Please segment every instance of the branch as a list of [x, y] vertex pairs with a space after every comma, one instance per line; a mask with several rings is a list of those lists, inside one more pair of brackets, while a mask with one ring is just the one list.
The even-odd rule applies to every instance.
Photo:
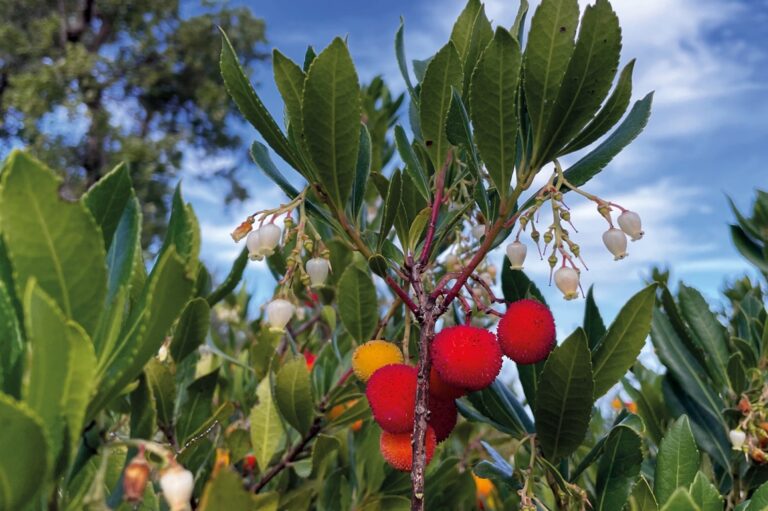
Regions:
[[430, 255], [431, 248], [434, 238], [439, 211], [443, 200], [443, 196], [445, 185], [445, 177], [452, 160], [452, 154], [450, 150], [447, 154], [445, 162], [436, 177], [435, 181], [436, 193], [432, 205], [431, 217], [421, 255], [419, 265], [422, 267], [426, 266]]

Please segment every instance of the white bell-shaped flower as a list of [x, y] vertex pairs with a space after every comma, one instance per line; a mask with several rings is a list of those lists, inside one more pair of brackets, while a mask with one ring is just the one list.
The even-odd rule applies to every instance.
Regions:
[[642, 238], [644, 234], [640, 217], [636, 212], [625, 210], [618, 217], [617, 219], [620, 229], [630, 237], [632, 241], [636, 241]]
[[579, 273], [576, 269], [568, 267], [560, 267], [554, 274], [555, 283], [558, 288], [563, 294], [566, 300], [571, 300], [577, 298], [579, 295]]
[[508, 257], [511, 264], [511, 268], [517, 270], [522, 269], [527, 253], [527, 246], [519, 241], [517, 240], [507, 245], [506, 250], [507, 257]]
[[273, 254], [280, 241], [281, 235], [281, 229], [276, 225], [271, 223], [262, 226], [258, 229], [259, 237], [259, 253], [263, 256], [269, 256]]
[[745, 432], [739, 429], [729, 431], [729, 438], [734, 450], [741, 450], [746, 440], [746, 436]]
[[486, 226], [483, 224], [478, 224], [474, 226], [473, 226], [471, 230], [472, 235], [477, 239], [479, 240], [485, 234]]
[[268, 304], [266, 308], [267, 320], [270, 326], [271, 330], [278, 331], [284, 331], [285, 327], [291, 319], [295, 311], [295, 306], [289, 301], [282, 299], [275, 299]]
[[190, 501], [194, 487], [194, 477], [192, 473], [177, 463], [173, 463], [170, 467], [163, 471], [159, 481], [164, 497], [168, 504], [171, 511], [184, 511], [190, 509]]
[[256, 230], [249, 233], [246, 239], [246, 246], [248, 250], [249, 254], [249, 258], [252, 260], [262, 260], [259, 249], [260, 239], [259, 230]]
[[622, 230], [612, 227], [603, 233], [602, 238], [605, 245], [614, 257], [614, 260], [619, 260], [625, 258], [627, 255], [627, 236]]
[[310, 278], [312, 287], [317, 287], [322, 286], [328, 277], [330, 267], [328, 259], [323, 258], [312, 258], [306, 262], [306, 271]]

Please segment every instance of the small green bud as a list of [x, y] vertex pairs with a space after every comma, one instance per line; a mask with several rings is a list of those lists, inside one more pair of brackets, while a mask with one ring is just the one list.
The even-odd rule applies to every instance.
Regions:
[[549, 244], [552, 240], [553, 239], [553, 235], [551, 231], [548, 231], [544, 233], [543, 239], [545, 243], [545, 244]]
[[553, 253], [548, 258], [548, 262], [551, 268], [554, 268], [558, 261], [558, 260], [557, 256]]
[[565, 210], [561, 210], [560, 212], [560, 216], [562, 220], [566, 221], [570, 221], [571, 216], [569, 211]]

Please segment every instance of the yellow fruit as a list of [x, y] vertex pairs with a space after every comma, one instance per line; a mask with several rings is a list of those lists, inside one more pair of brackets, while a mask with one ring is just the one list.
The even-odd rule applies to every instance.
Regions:
[[404, 360], [402, 353], [397, 345], [383, 340], [371, 340], [358, 347], [353, 354], [352, 365], [355, 374], [362, 382], [367, 382], [375, 371], [384, 366], [392, 364], [402, 364]]
[[473, 472], [472, 476], [474, 480], [476, 487], [476, 493], [478, 499], [486, 499], [490, 495], [494, 488], [493, 482], [489, 479], [483, 478], [476, 476]]

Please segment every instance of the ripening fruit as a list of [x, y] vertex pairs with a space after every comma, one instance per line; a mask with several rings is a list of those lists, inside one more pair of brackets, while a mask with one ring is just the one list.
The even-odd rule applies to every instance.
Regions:
[[602, 239], [606, 247], [609, 251], [614, 256], [614, 260], [621, 260], [627, 256], [627, 239], [626, 235], [622, 230], [612, 227], [603, 233]]
[[402, 364], [404, 360], [402, 353], [398, 346], [392, 343], [382, 340], [371, 340], [358, 347], [353, 354], [352, 365], [355, 374], [362, 382], [367, 382], [375, 371], [384, 366], [391, 364]]
[[[409, 432], [398, 434], [393, 434], [386, 431], [382, 431], [380, 442], [380, 450], [385, 460], [395, 469], [406, 472], [410, 471], [412, 467], [412, 444], [411, 442], [412, 434]], [[426, 433], [426, 462], [428, 465], [434, 454], [435, 447], [437, 442], [435, 432], [431, 426], [428, 426]]]
[[183, 511], [189, 508], [189, 504], [194, 488], [194, 477], [192, 473], [174, 461], [169, 467], [162, 472], [159, 482], [165, 499], [168, 504], [171, 511]]
[[554, 319], [549, 309], [543, 304], [535, 300], [524, 299], [509, 304], [506, 312], [498, 324], [497, 331], [497, 337], [503, 353], [518, 364], [533, 364], [544, 360], [556, 345], [556, 335]]
[[473, 478], [476, 486], [476, 493], [478, 500], [484, 500], [490, 495], [494, 488], [494, 484], [490, 479], [482, 478], [472, 473]]
[[416, 368], [403, 364], [388, 364], [375, 371], [368, 381], [366, 389], [366, 394], [374, 419], [383, 430], [392, 433], [405, 433], [411, 431], [413, 427], [417, 376]]
[[480, 390], [490, 385], [499, 373], [502, 365], [502, 357], [501, 350], [495, 336], [486, 330], [479, 328], [465, 325], [461, 325], [444, 329], [435, 336], [431, 348], [433, 364], [440, 377], [448, 384], [474, 391]]
[[438, 398], [434, 396], [430, 396], [429, 401], [429, 405], [430, 415], [428, 423], [435, 430], [436, 440], [439, 443], [448, 438], [456, 425], [458, 416], [457, 408], [454, 400], [447, 400]]
[[144, 455], [144, 449], [142, 445], [139, 452], [129, 463], [124, 470], [123, 477], [123, 498], [126, 502], [133, 503], [138, 503], [143, 499], [144, 493], [150, 474], [150, 466]]
[[558, 288], [563, 294], [566, 300], [571, 300], [579, 297], [579, 274], [577, 270], [573, 268], [563, 266], [554, 273], [554, 277], [555, 283]]
[[617, 221], [621, 230], [629, 236], [633, 242], [643, 238], [644, 232], [642, 229], [641, 218], [636, 212], [625, 210], [618, 216]]
[[527, 254], [527, 246], [517, 240], [507, 245], [506, 250], [507, 256], [511, 264], [511, 269], [521, 270]]
[[266, 308], [267, 320], [270, 326], [270, 329], [274, 331], [283, 331], [293, 315], [296, 308], [291, 302], [283, 299], [275, 299], [268, 304]]
[[430, 382], [429, 390], [431, 395], [443, 400], [454, 400], [459, 398], [466, 394], [466, 390], [462, 388], [451, 385], [442, 380], [433, 366], [430, 372]]

